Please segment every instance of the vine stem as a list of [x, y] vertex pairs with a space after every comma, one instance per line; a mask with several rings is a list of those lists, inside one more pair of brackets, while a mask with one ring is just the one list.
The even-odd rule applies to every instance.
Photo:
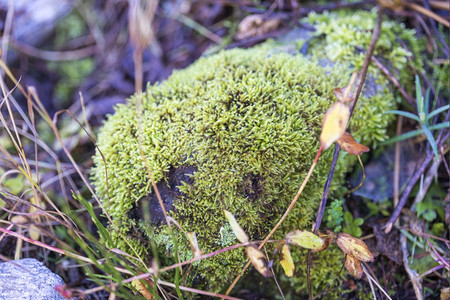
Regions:
[[[350, 108], [350, 112], [349, 121], [351, 117], [360, 95], [362, 91], [365, 80], [367, 73], [375, 48], [375, 46], [380, 36], [381, 32], [381, 28], [383, 12], [382, 7], [378, 7], [378, 14], [376, 23], [368, 49], [361, 70], [360, 74], [360, 78], [355, 95], [354, 100]], [[313, 232], [318, 233], [323, 217], [327, 201], [329, 191], [334, 173], [335, 168], [337, 161], [339, 155], [340, 147], [338, 143], [336, 143], [332, 162], [326, 183], [325, 184], [321, 201], [317, 215], [316, 220], [313, 227]], [[309, 249], [307, 259], [307, 279], [308, 287], [309, 299], [312, 299], [311, 285], [310, 278], [310, 267], [312, 255], [311, 251]]]
[[[316, 156], [300, 188], [287, 209], [276, 225], [273, 228], [259, 246], [258, 248], [261, 249], [275, 232], [286, 218], [296, 203], [298, 199], [301, 194], [314, 170], [315, 166], [316, 166], [321, 153], [323, 148], [320, 146]], [[239, 280], [250, 265], [252, 263], [248, 260], [246, 264], [240, 273], [233, 281], [227, 290], [225, 295], [229, 295], [229, 294]]]

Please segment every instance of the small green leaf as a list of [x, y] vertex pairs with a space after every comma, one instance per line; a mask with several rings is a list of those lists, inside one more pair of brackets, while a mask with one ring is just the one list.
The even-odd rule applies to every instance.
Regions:
[[[417, 129], [419, 130], [414, 130], [388, 140], [381, 143], [379, 144], [382, 145], [387, 145], [404, 140], [418, 135], [424, 132], [424, 130], [422, 129]], [[430, 126], [427, 128], [431, 131], [444, 128], [449, 128], [450, 126], [450, 122], [445, 122]]]
[[281, 258], [280, 263], [284, 271], [285, 271], [285, 275], [288, 277], [292, 277], [295, 270], [295, 265], [292, 258], [290, 251], [290, 250], [287, 244], [283, 244], [281, 251]]
[[411, 113], [403, 111], [397, 110], [390, 110], [385, 112], [388, 113], [400, 115], [417, 121], [417, 122], [421, 122], [419, 117]]
[[416, 90], [416, 94], [417, 106], [418, 112], [419, 114], [424, 112], [424, 100], [422, 95], [420, 81], [418, 75], [415, 76]]
[[436, 115], [440, 113], [450, 109], [450, 105], [447, 105], [443, 106], [433, 111], [429, 114], [427, 116], [427, 120], [431, 119], [432, 118]]
[[439, 159], [439, 154], [438, 154], [436, 142], [433, 135], [429, 129], [425, 126], [422, 126], [422, 128], [424, 131], [425, 135], [426, 135], [430, 145], [431, 145], [433, 151], [437, 160]]
[[296, 230], [294, 230], [286, 235], [286, 240], [288, 244], [292, 244], [308, 249], [316, 250], [320, 249], [323, 245], [325, 241], [321, 238], [313, 233], [308, 231]]
[[23, 191], [24, 187], [24, 176], [20, 174], [17, 176], [9, 178], [4, 181], [4, 186], [9, 189], [9, 190], [12, 194], [17, 195]]

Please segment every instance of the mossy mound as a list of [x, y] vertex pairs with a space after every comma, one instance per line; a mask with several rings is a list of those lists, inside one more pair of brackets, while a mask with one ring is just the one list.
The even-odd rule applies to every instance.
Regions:
[[[109, 117], [99, 134], [98, 145], [103, 154], [108, 171], [106, 176], [104, 161], [99, 152], [94, 158], [93, 182], [118, 231], [113, 233], [114, 246], [135, 255], [151, 254], [150, 240], [155, 243], [164, 263], [174, 263], [174, 244], [165, 224], [145, 166], [150, 168], [169, 214], [176, 220], [183, 230], [195, 232], [201, 249], [206, 253], [237, 243], [222, 213], [223, 208], [230, 211], [252, 239], [262, 239], [278, 220], [299, 188], [319, 148], [318, 138], [323, 114], [335, 100], [332, 89], [346, 85], [352, 71], [351, 64], [346, 62], [335, 66], [323, 67], [319, 65], [320, 57], [288, 54], [272, 43], [247, 50], [235, 49], [200, 59], [187, 69], [174, 72], [170, 78], [161, 84], [150, 86], [142, 97], [132, 97], [126, 105], [117, 105], [115, 114]], [[353, 136], [367, 142], [380, 141], [386, 138], [386, 127], [391, 116], [382, 113], [396, 106], [386, 80], [376, 72], [371, 72], [371, 80], [380, 84], [371, 85], [376, 92], [358, 102], [359, 107], [350, 126]], [[332, 152], [325, 151], [312, 177], [297, 204], [275, 236], [281, 238], [292, 229], [309, 228], [321, 196]], [[236, 276], [246, 259], [243, 249], [237, 249], [196, 263], [187, 280], [219, 291]], [[180, 260], [192, 258], [191, 250], [183, 232], [175, 228]], [[334, 188], [338, 188], [346, 168], [350, 169], [353, 161], [345, 154], [338, 164]], [[145, 155], [146, 164], [140, 153]], [[138, 109], [141, 101], [142, 110]]]

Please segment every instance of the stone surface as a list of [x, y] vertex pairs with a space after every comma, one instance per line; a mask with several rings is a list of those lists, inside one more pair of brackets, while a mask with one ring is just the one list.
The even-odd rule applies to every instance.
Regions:
[[64, 283], [61, 277], [51, 272], [43, 263], [31, 258], [30, 258], [1, 263], [0, 264], [0, 300], [18, 299], [49, 300], [59, 300], [65, 299], [53, 288]]

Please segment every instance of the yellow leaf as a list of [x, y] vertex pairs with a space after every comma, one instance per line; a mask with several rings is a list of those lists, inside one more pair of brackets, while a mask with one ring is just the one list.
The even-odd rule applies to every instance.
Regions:
[[36, 226], [32, 224], [33, 225], [30, 225], [28, 229], [29, 231], [29, 237], [34, 240], [38, 240], [40, 236], [40, 231]]
[[22, 215], [16, 215], [11, 218], [11, 223], [16, 224], [24, 224], [28, 223], [28, 220]]
[[350, 115], [350, 111], [349, 107], [345, 104], [340, 102], [335, 102], [326, 113], [323, 118], [322, 126], [322, 130], [320, 138], [320, 143], [324, 150], [330, 147], [333, 142], [340, 138], [345, 131], [348, 121]]
[[295, 269], [295, 266], [291, 255], [290, 250], [287, 244], [283, 244], [281, 251], [281, 258], [280, 263], [283, 268], [284, 271], [286, 276], [288, 277], [292, 277]]
[[263, 15], [259, 14], [253, 14], [255, 15], [250, 15], [244, 18], [240, 23], [238, 27], [238, 30], [235, 36], [236, 40], [240, 41], [246, 39], [256, 36], [260, 36], [266, 33], [276, 30], [280, 23], [280, 18], [271, 18], [269, 19]]
[[341, 249], [345, 254], [350, 255], [359, 260], [366, 262], [371, 262], [375, 260], [373, 255], [367, 246], [363, 241], [345, 233], [339, 233], [336, 242]]
[[246, 253], [252, 264], [258, 272], [264, 276], [265, 277], [271, 277], [272, 275], [268, 267], [268, 265], [264, 255], [258, 248], [252, 245], [250, 245], [246, 247]]
[[367, 151], [371, 150], [367, 147], [356, 142], [352, 136], [347, 132], [345, 132], [337, 141], [342, 149], [352, 155], [360, 155], [365, 152], [369, 152]]
[[203, 255], [203, 251], [201, 251], [198, 245], [198, 244], [195, 232], [187, 232], [186, 235], [190, 244], [192, 252], [193, 252], [194, 256], [194, 258], [197, 258]]
[[242, 243], [247, 243], [249, 240], [248, 236], [246, 234], [242, 228], [238, 223], [234, 217], [231, 213], [225, 210], [224, 211], [225, 217], [226, 217], [237, 239]]
[[359, 279], [361, 279], [363, 273], [363, 269], [360, 261], [352, 256], [350, 255], [346, 255], [345, 262], [345, 266], [349, 273], [353, 276]]
[[298, 230], [296, 230], [291, 232], [286, 235], [286, 239], [287, 243], [292, 244], [308, 249], [317, 250], [322, 248], [325, 241], [323, 239], [311, 232]]
[[[30, 200], [31, 203], [38, 207], [39, 207], [44, 210], [45, 208], [45, 203], [41, 201], [40, 200], [33, 197], [31, 197]], [[34, 213], [40, 211], [35, 207], [30, 205], [29, 212], [30, 213]]]

